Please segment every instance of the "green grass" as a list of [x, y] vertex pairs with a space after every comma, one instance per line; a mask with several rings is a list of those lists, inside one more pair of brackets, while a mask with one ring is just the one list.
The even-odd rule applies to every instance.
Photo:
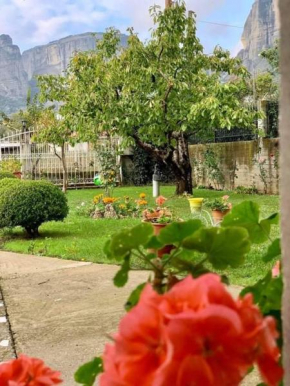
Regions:
[[[120, 220], [108, 219], [94, 220], [77, 214], [77, 206], [84, 202], [89, 202], [97, 194], [101, 193], [101, 190], [76, 190], [67, 192], [70, 209], [69, 217], [62, 223], [53, 222], [44, 224], [40, 229], [41, 237], [36, 240], [28, 239], [20, 227], [8, 232], [3, 230], [1, 235], [2, 249], [16, 252], [57, 257], [66, 259], [88, 261], [99, 263], [110, 263], [103, 252], [104, 243], [113, 234], [126, 227], [131, 227], [139, 223], [140, 219], [124, 219]], [[261, 257], [267, 248], [266, 244], [253, 247], [246, 259], [245, 264], [237, 269], [231, 269], [226, 272], [229, 276], [233, 284], [246, 285], [253, 283], [264, 275], [271, 265], [263, 263]], [[228, 194], [233, 205], [237, 204], [244, 200], [251, 200], [259, 203], [263, 218], [279, 210], [279, 196], [241, 195], [231, 192], [206, 190], [195, 190], [194, 196], [211, 199]], [[178, 216], [184, 219], [190, 218], [189, 205], [187, 199], [174, 196], [174, 186], [163, 186], [161, 194], [169, 198], [168, 204]], [[149, 203], [153, 205], [150, 187], [125, 187], [115, 189], [114, 196], [118, 197], [129, 196], [136, 199], [141, 192], [146, 193], [149, 198]], [[279, 230], [277, 226], [273, 230], [273, 237], [277, 237]], [[136, 267], [142, 268], [137, 263]]]

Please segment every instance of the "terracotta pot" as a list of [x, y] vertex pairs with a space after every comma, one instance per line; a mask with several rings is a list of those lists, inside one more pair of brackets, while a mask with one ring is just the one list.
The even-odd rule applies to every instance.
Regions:
[[13, 175], [17, 178], [21, 179], [22, 173], [19, 171], [15, 172], [13, 172]]
[[220, 224], [218, 223], [222, 223], [221, 222], [227, 213], [228, 214], [230, 211], [230, 209], [229, 209], [225, 211], [216, 210], [212, 210], [212, 215], [214, 222], [215, 225]]
[[188, 201], [189, 201], [191, 213], [201, 212], [202, 208], [202, 204], [204, 200], [204, 198], [189, 198]]
[[[151, 253], [155, 253], [157, 252], [157, 256], [161, 259], [164, 254], [170, 254], [170, 252], [176, 247], [173, 245], [165, 245], [165, 246], [157, 251], [153, 249], [147, 250]], [[154, 229], [154, 235], [157, 236], [159, 235], [161, 230], [167, 226], [169, 224], [165, 224], [151, 223]]]

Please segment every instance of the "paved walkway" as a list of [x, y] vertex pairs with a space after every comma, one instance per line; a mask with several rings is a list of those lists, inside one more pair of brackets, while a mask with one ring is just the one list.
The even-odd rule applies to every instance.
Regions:
[[[0, 362], [12, 358], [17, 354], [24, 353], [28, 355], [43, 358], [48, 365], [62, 372], [65, 386], [74, 386], [73, 374], [79, 365], [102, 353], [104, 345], [107, 340], [106, 336], [116, 330], [120, 318], [124, 312], [123, 306], [129, 294], [140, 282], [144, 282], [148, 276], [148, 272], [140, 271], [131, 272], [129, 284], [121, 289], [114, 287], [112, 279], [118, 267], [110, 265], [102, 265], [4, 252], [0, 252]], [[239, 291], [239, 287], [232, 287], [231, 291], [236, 295]], [[250, 380], [244, 385], [251, 386], [258, 383], [256, 378], [253, 384]], [[4, 300], [1, 300], [1, 291]]]

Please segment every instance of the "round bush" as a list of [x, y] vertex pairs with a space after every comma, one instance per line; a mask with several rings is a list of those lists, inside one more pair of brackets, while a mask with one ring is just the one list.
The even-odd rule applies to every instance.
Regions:
[[12, 179], [16, 179], [16, 178], [13, 173], [10, 172], [0, 171], [0, 180], [7, 178]]
[[68, 215], [68, 207], [66, 197], [62, 191], [51, 183], [42, 181], [31, 181], [6, 179], [0, 181], [0, 227], [11, 227], [20, 226], [26, 229], [27, 233], [33, 237], [38, 236], [38, 228], [42, 223], [50, 221], [61, 221]]

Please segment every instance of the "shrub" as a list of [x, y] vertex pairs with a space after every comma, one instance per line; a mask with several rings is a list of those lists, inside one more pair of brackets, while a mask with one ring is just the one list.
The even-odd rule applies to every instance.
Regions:
[[1, 181], [0, 188], [0, 227], [11, 227], [20, 226], [24, 228], [31, 237], [35, 237], [39, 235], [38, 228], [42, 223], [50, 221], [61, 221], [68, 215], [68, 208], [66, 196], [55, 186], [49, 182], [39, 181], [27, 181], [7, 179]]
[[16, 178], [13, 173], [4, 171], [0, 171], [0, 180], [7, 178], [11, 179], [15, 179]]
[[1, 191], [7, 189], [9, 187], [14, 186], [21, 183], [21, 180], [16, 178], [2, 178], [4, 179], [0, 179], [0, 197], [1, 195]]

